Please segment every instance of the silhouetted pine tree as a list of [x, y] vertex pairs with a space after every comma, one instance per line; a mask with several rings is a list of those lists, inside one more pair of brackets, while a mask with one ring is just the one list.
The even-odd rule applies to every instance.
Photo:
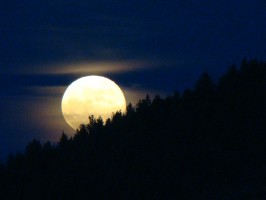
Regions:
[[181, 95], [177, 92], [172, 96], [162, 98], [158, 95], [151, 99], [148, 95], [137, 103], [135, 107], [129, 104], [125, 113], [117, 112], [104, 123], [102, 119], [89, 116], [89, 124], [81, 125], [74, 135], [70, 138], [63, 132], [58, 144], [53, 145], [49, 142], [42, 145], [38, 140], [31, 141], [27, 146], [24, 154], [10, 155], [4, 165], [0, 165], [0, 199], [130, 199], [238, 199], [251, 198], [260, 200], [266, 197], [264, 186], [266, 173], [265, 169], [266, 163], [265, 151], [266, 131], [266, 63], [255, 59], [249, 61], [244, 59], [239, 69], [234, 64], [215, 84], [208, 73], [204, 73], [196, 83], [193, 89], [187, 89]]

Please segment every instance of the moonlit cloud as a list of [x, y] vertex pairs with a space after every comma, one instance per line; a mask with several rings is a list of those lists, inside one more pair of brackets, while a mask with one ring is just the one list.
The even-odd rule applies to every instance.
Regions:
[[158, 63], [146, 61], [137, 61], [134, 60], [130, 61], [92, 61], [74, 62], [54, 64], [47, 65], [42, 67], [36, 67], [36, 71], [34, 68], [30, 68], [30, 70], [21, 72], [23, 74], [37, 74], [60, 75], [66, 75], [70, 74], [75, 75], [85, 75], [83, 74], [89, 75], [93, 74], [97, 75], [116, 74], [120, 74], [132, 71], [141, 70], [149, 68], [157, 67]]
[[61, 97], [63, 94], [66, 88], [66, 86], [56, 86], [52, 87], [36, 86], [30, 86], [32, 87], [28, 87], [27, 90], [31, 92], [32, 94], [36, 96], [51, 97]]
[[[28, 89], [32, 95], [24, 99], [23, 100], [23, 107], [21, 107], [21, 114], [17, 117], [21, 118], [25, 117], [25, 113], [27, 113], [27, 120], [31, 122], [31, 127], [38, 127], [43, 131], [39, 131], [38, 137], [44, 141], [48, 140], [55, 141], [59, 138], [63, 130], [64, 130], [71, 135], [73, 131], [67, 124], [63, 118], [61, 107], [61, 102], [62, 96], [66, 88], [67, 87], [29, 87]], [[14, 102], [14, 106], [15, 104], [21, 105], [21, 102], [18, 103]]]
[[[46, 97], [44, 96], [35, 98], [37, 99], [36, 103], [33, 103], [27, 106], [30, 111], [29, 114], [33, 126], [35, 127], [39, 127], [41, 131], [39, 138], [43, 140], [44, 141], [48, 140], [53, 141], [57, 141], [59, 137], [60, 137], [63, 130], [71, 136], [74, 132], [68, 125], [64, 119], [62, 114], [61, 107], [61, 93], [60, 93], [55, 97]], [[60, 88], [59, 91], [61, 90]]]

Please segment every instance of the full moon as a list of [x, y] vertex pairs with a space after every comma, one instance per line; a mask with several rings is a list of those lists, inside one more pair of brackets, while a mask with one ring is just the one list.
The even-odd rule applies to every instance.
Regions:
[[70, 84], [66, 90], [63, 96], [61, 104], [62, 113], [66, 121], [74, 130], [79, 128], [80, 124], [88, 124], [88, 117], [93, 114], [95, 118], [102, 117], [103, 121], [111, 117], [114, 112], [118, 111], [125, 112], [126, 108], [126, 101], [124, 95], [122, 91], [116, 83], [107, 78], [100, 76], [87, 76], [78, 79]]

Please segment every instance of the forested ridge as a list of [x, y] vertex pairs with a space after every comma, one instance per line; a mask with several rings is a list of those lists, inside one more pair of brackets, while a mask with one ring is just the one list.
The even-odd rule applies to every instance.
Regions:
[[134, 106], [129, 103], [126, 113], [116, 112], [113, 117], [104, 123], [101, 118], [89, 117], [87, 125], [82, 125], [71, 138], [64, 133], [56, 145], [47, 142], [42, 145], [36, 138], [28, 144], [23, 154], [10, 155], [7, 159], [6, 163], [0, 166], [0, 199], [65, 199], [133, 199], [191, 200], [236, 199], [242, 200], [253, 199], [261, 200], [266, 198], [266, 151], [265, 147], [266, 137], [266, 62], [254, 60], [243, 60], [239, 67], [233, 65], [228, 70], [218, 81], [214, 82], [208, 73], [203, 73], [193, 88], [188, 89], [181, 93], [177, 92], [170, 96], [163, 98], [155, 96], [152, 100], [148, 95]]

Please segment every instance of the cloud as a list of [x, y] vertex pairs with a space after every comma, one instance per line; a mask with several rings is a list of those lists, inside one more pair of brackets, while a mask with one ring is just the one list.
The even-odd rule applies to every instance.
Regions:
[[91, 74], [95, 75], [118, 74], [139, 70], [150, 68], [153, 66], [156, 66], [156, 64], [151, 62], [145, 61], [137, 61], [133, 60], [131, 61], [88, 61], [76, 62], [62, 63], [49, 65], [41, 67], [36, 67], [36, 71], [34, 68], [30, 68], [30, 71], [25, 71], [21, 73], [25, 73], [38, 74], [57, 75], [70, 75], [68, 74], [75, 75], [91, 75]]
[[67, 87], [68, 86], [53, 86], [49, 87], [37, 86], [31, 86], [33, 87], [29, 87], [28, 90], [29, 91], [34, 95], [40, 97], [45, 97], [47, 98], [52, 97], [56, 98], [60, 97], [61, 98], [63, 94]]
[[61, 134], [62, 130], [71, 130], [66, 123], [63, 118], [61, 111], [61, 100], [65, 87], [31, 87], [27, 89], [31, 95], [23, 96], [6, 96], [1, 98], [1, 103], [0, 110], [3, 116], [7, 116], [0, 119], [0, 123], [2, 126], [9, 127], [11, 130], [17, 127], [10, 128], [15, 124], [19, 127], [23, 127], [23, 133], [19, 133], [16, 139], [27, 138], [39, 138], [43, 140], [50, 140], [54, 141], [58, 139]]
[[[50, 65], [42, 67], [31, 68], [31, 70], [25, 70], [16, 74], [6, 74], [0, 78], [1, 91], [0, 96], [41, 96], [44, 92], [53, 94], [53, 91], [46, 89], [48, 88], [61, 87], [65, 87], [75, 80], [83, 76], [94, 75], [100, 75], [105, 76], [116, 82], [118, 85], [123, 87], [145, 91], [149, 91], [154, 90], [161, 94], [160, 91], [171, 92], [182, 89], [182, 85], [191, 82], [191, 67], [185, 63], [168, 60], [164, 63], [155, 61], [151, 62], [147, 61], [104, 61], [65, 63]], [[200, 74], [200, 70], [194, 69], [193, 73]], [[34, 87], [44, 88], [41, 90], [33, 90]]]
[[151, 61], [147, 60], [106, 60], [79, 61], [59, 62], [55, 62], [51, 64], [32, 65], [28, 65], [9, 72], [6, 68], [1, 72], [3, 76], [0, 80], [0, 82], [4, 81], [9, 83], [14, 82], [19, 82], [23, 84], [30, 82], [34, 83], [40, 81], [46, 77], [48, 77], [53, 81], [54, 78], [58, 78], [58, 82], [60, 82], [64, 79], [68, 79], [72, 77], [77, 77], [91, 75], [107, 75], [105, 76], [114, 75], [120, 75], [127, 74], [133, 72], [137, 72], [156, 69], [166, 64], [155, 60]]

